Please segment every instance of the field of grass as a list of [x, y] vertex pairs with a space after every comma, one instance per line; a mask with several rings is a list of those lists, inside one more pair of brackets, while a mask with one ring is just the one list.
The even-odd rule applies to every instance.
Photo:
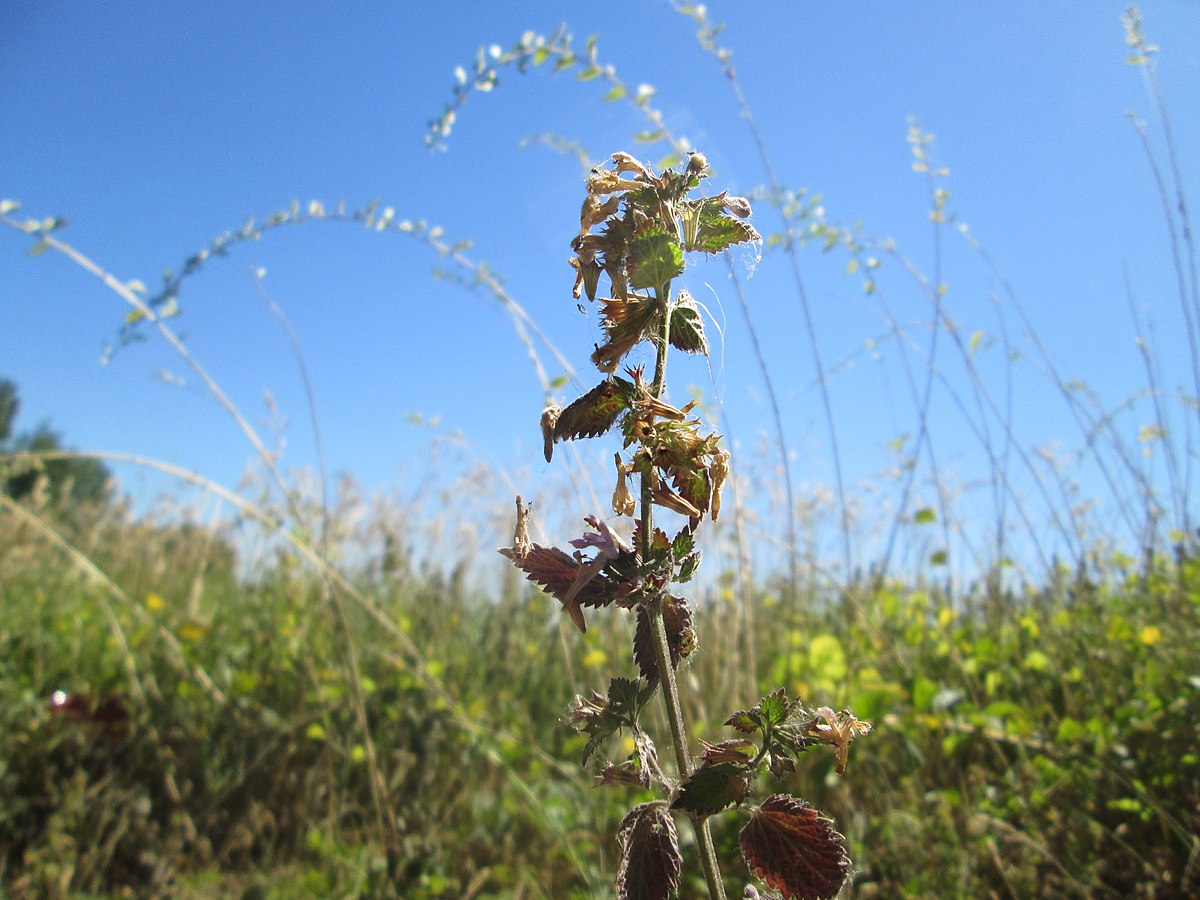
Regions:
[[[314, 477], [284, 477], [259, 436], [167, 321], [181, 284], [210, 258], [197, 254], [154, 297], [132, 289], [61, 240], [59, 220], [21, 219], [6, 201], [0, 221], [101, 278], [131, 309], [123, 338], [140, 328], [166, 340], [241, 429], [255, 453], [256, 480], [235, 491], [158, 461], [114, 454], [79, 454], [111, 466], [137, 465], [173, 479], [179, 492], [136, 516], [125, 500], [80, 502], [60, 476], [68, 451], [0, 446], [0, 896], [25, 897], [148, 896], [214, 897], [598, 898], [612, 896], [619, 826], [630, 807], [653, 795], [637, 787], [601, 787], [580, 761], [587, 740], [566, 722], [572, 699], [636, 671], [629, 659], [632, 616], [597, 617], [581, 637], [555, 601], [500, 565], [490, 549], [511, 535], [512, 494], [495, 472], [469, 471], [433, 503], [370, 497], [345, 480], [329, 510], [315, 500]], [[1200, 550], [1189, 511], [1196, 397], [1162, 388], [1154, 348], [1144, 343], [1147, 378], [1128, 402], [1106, 403], [1073, 385], [1032, 332], [1025, 364], [1060, 398], [1081, 447], [1074, 459], [1111, 493], [1092, 508], [1067, 467], [1020, 445], [1014, 413], [997, 388], [1019, 363], [1006, 342], [1007, 369], [987, 374], [975, 351], [984, 333], [952, 321], [942, 304], [940, 272], [922, 273], [897, 250], [827, 221], [813, 200], [769, 184], [754, 203], [781, 213], [782, 231], [764, 235], [767, 252], [795, 256], [822, 244], [853, 272], [871, 272], [882, 254], [928, 310], [922, 349], [896, 325], [891, 351], [902, 363], [915, 422], [886, 493], [858, 497], [838, 477], [823, 493], [795, 489], [767, 363], [761, 369], [775, 418], [760, 450], [734, 460], [723, 521], [701, 537], [707, 574], [689, 586], [700, 644], [678, 670], [688, 721], [711, 743], [734, 735], [722, 722], [779, 685], [811, 705], [850, 709], [875, 729], [856, 742], [843, 778], [831, 753], [806, 753], [785, 785], [837, 821], [854, 863], [843, 897], [1182, 897], [1200, 894]], [[525, 342], [550, 400], [566, 381], [551, 381], [538, 353], [557, 353], [497, 278], [427, 226], [313, 203], [218, 238], [210, 256], [303, 220], [348, 220], [422, 240], [458, 279], [498, 299]], [[958, 411], [990, 466], [983, 514], [956, 509], [949, 475], [935, 464], [932, 411], [937, 401]], [[467, 93], [494, 87], [495, 66], [578, 68], [587, 62], [558, 37], [527, 36], [462, 82], [430, 138], [444, 140]], [[1178, 180], [1161, 188], [1188, 328], [1200, 320], [1190, 220]], [[582, 495], [589, 459], [573, 455], [563, 481], [537, 487], [545, 531], [578, 526], [577, 503], [541, 500]], [[948, 217], [929, 138], [915, 124], [909, 138], [916, 167], [925, 167], [939, 262]], [[636, 103], [674, 156], [685, 151], [649, 100], [594, 63], [579, 75], [611, 82], [609, 97]], [[729, 897], [743, 896], [737, 814], [712, 820]], [[1002, 289], [1006, 313], [1033, 329], [999, 270], [965, 231], [966, 245]], [[707, 893], [690, 832], [683, 834], [683, 898]], [[703, 11], [682, 10], [697, 20], [701, 49], [728, 67]], [[595, 757], [618, 763], [635, 751], [632, 737], [617, 734]], [[646, 722], [666, 756], [666, 717], [654, 704]], [[221, 510], [200, 517], [196, 494]], [[825, 376], [818, 385], [833, 436]], [[471, 495], [467, 512], [444, 501]]]
[[[252, 573], [236, 573], [228, 534], [133, 523], [118, 511], [40, 510], [64, 544], [84, 551], [104, 577], [75, 566], [23, 515], [0, 518], [0, 694], [6, 698], [0, 735], [0, 877], [12, 897], [177, 891], [183, 896], [356, 896], [393, 890], [405, 897], [608, 897], [618, 823], [637, 791], [600, 789], [576, 765], [583, 741], [560, 721], [592, 671], [628, 653], [624, 622], [566, 643], [556, 602], [513, 582], [497, 597], [467, 593], [456, 578], [416, 570], [402, 549], [369, 561], [340, 584], [303, 571], [291, 554], [268, 555]], [[1056, 583], [1019, 592], [947, 594], [935, 584], [857, 584], [807, 609], [789, 629], [747, 630], [747, 617], [771, 620], [779, 605], [765, 585], [745, 595], [715, 588], [699, 603], [703, 643], [684, 670], [699, 733], [720, 735], [722, 713], [781, 680], [793, 693], [851, 707], [877, 729], [855, 746], [847, 779], [834, 777], [831, 757], [816, 755], [793, 777], [815, 804], [836, 818], [851, 844], [855, 896], [1183, 896], [1197, 887], [1200, 822], [1200, 557], [1183, 545], [1174, 557], [1108, 560], [1087, 574], [1063, 571]], [[388, 525], [375, 521], [347, 540], [380, 540]], [[717, 828], [718, 845], [734, 855], [734, 832]], [[628, 752], [617, 738], [603, 755], [616, 761]], [[746, 876], [729, 871], [729, 890], [736, 897]], [[53, 706], [54, 692], [65, 691], [78, 705]]]

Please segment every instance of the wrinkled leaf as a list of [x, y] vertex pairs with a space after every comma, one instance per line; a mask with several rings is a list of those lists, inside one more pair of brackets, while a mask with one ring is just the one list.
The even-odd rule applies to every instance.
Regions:
[[[663, 599], [663, 615], [672, 667], [676, 669], [684, 655], [684, 637], [692, 629], [692, 613], [685, 599], [669, 596]], [[649, 683], [656, 684], [658, 680], [658, 667], [653, 641], [651, 619], [645, 608], [639, 607], [634, 640], [634, 656], [642, 676]]]
[[581, 632], [586, 632], [586, 625], [580, 605], [602, 606], [610, 602], [614, 587], [610, 579], [601, 573], [595, 575], [573, 594], [570, 601], [566, 599], [572, 591], [582, 567], [579, 561], [559, 549], [534, 544], [522, 560], [514, 560], [514, 564], [526, 573], [527, 579], [539, 585], [547, 592], [563, 603], [565, 609]]
[[617, 896], [623, 900], [665, 900], [677, 891], [682, 861], [675, 825], [664, 801], [656, 801], [636, 806], [622, 821], [618, 834], [621, 850], [616, 879]]
[[675, 239], [665, 232], [656, 232], [641, 237], [631, 242], [629, 250], [630, 285], [636, 289], [658, 288], [665, 285], [683, 271], [683, 251]]
[[774, 795], [752, 811], [751, 820], [742, 830], [739, 841], [744, 858], [751, 871], [768, 885], [780, 891], [784, 897], [799, 900], [825, 900], [836, 896], [845, 880], [850, 862], [844, 847], [844, 837], [835, 830], [833, 822], [797, 798], [787, 795]]
[[639, 342], [657, 331], [656, 305], [648, 298], [632, 295], [625, 298], [602, 298], [602, 323], [608, 340], [593, 353], [592, 360], [600, 370], [609, 373], [615, 371], [621, 359]]
[[705, 211], [700, 214], [695, 240], [688, 246], [687, 250], [698, 250], [713, 255], [739, 243], [761, 241], [761, 237], [754, 227], [745, 221], [725, 215]]
[[619, 417], [628, 407], [634, 391], [633, 385], [624, 379], [614, 378], [604, 381], [569, 405], [559, 413], [553, 425], [553, 441], [599, 436], [608, 431]]
[[614, 677], [610, 682], [607, 697], [603, 697], [596, 692], [592, 692], [591, 699], [577, 694], [570, 710], [570, 721], [573, 726], [590, 736], [582, 755], [582, 760], [585, 765], [592, 754], [619, 729], [635, 727], [640, 708], [651, 695], [651, 689], [643, 687], [641, 681]]
[[671, 314], [670, 342], [673, 347], [687, 353], [708, 355], [708, 347], [699, 310], [690, 294], [682, 290]]
[[681, 809], [693, 814], [708, 815], [718, 812], [733, 804], [740, 804], [749, 790], [751, 772], [745, 766], [726, 763], [706, 765], [696, 769], [685, 779], [670, 806], [674, 809]]

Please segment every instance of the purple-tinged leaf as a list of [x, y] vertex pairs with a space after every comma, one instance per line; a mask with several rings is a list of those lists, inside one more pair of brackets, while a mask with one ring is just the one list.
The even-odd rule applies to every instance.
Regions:
[[542, 586], [544, 590], [562, 602], [565, 609], [581, 632], [586, 632], [586, 624], [580, 604], [604, 606], [613, 586], [603, 574], [596, 574], [577, 590], [572, 591], [583, 567], [581, 563], [561, 550], [533, 544], [522, 560], [513, 562], [527, 575], [527, 579]]
[[[692, 632], [692, 612], [685, 599], [668, 596], [663, 599], [663, 615], [670, 653], [672, 668], [677, 668], [682, 658], [688, 654], [684, 654], [686, 635]], [[648, 683], [658, 683], [658, 666], [654, 649], [650, 616], [644, 608], [639, 608], [634, 640], [634, 656], [642, 676]]]
[[797, 798], [787, 795], [773, 795], [751, 813], [751, 820], [742, 830], [739, 843], [748, 867], [760, 879], [792, 900], [827, 900], [836, 896], [845, 880], [850, 863], [844, 847], [844, 837], [835, 830], [833, 822]]
[[684, 780], [671, 804], [672, 809], [681, 809], [693, 814], [708, 815], [718, 812], [733, 804], [740, 804], [748, 792], [752, 773], [745, 766], [728, 763], [703, 765], [696, 769]]
[[675, 825], [664, 801], [656, 801], [636, 806], [622, 821], [618, 834], [621, 850], [616, 879], [617, 896], [622, 900], [666, 900], [678, 890], [682, 860]]
[[759, 748], [751, 741], [744, 739], [733, 739], [713, 745], [701, 739], [701, 744], [703, 748], [700, 758], [704, 764], [709, 765], [721, 763], [729, 763], [737, 765], [747, 765], [757, 754]]

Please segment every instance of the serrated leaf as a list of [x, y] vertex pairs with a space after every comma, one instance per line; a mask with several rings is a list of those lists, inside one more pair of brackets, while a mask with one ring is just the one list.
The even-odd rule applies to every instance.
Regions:
[[634, 392], [632, 383], [619, 378], [605, 380], [562, 410], [553, 427], [553, 441], [592, 437], [603, 434], [611, 428], [621, 414], [627, 409]]
[[702, 319], [698, 308], [688, 292], [681, 290], [679, 299], [671, 311], [670, 342], [675, 348], [688, 353], [708, 355], [708, 345], [704, 333]]
[[783, 723], [791, 710], [791, 705], [788, 701], [785, 688], [780, 688], [761, 699], [758, 709], [761, 721], [772, 728]]
[[677, 891], [682, 862], [675, 825], [672, 817], [664, 801], [655, 801], [637, 806], [622, 821], [618, 834], [621, 850], [616, 879], [617, 896], [623, 900], [666, 900]]
[[695, 549], [696, 544], [695, 537], [690, 528], [684, 527], [675, 535], [672, 541], [671, 548], [672, 555], [678, 560], [692, 554]]
[[570, 710], [570, 721], [573, 726], [590, 736], [581, 756], [585, 765], [592, 754], [616, 732], [625, 727], [635, 727], [639, 711], [651, 694], [651, 689], [642, 687], [640, 680], [632, 680], [620, 677], [611, 679], [607, 699], [593, 691], [590, 699], [577, 694]]
[[761, 237], [753, 226], [746, 221], [722, 214], [710, 212], [701, 212], [695, 240], [688, 246], [687, 250], [698, 250], [706, 253], [715, 254], [739, 243], [760, 241]]
[[701, 553], [698, 551], [685, 557], [684, 557], [680, 565], [676, 581], [680, 583], [685, 583], [691, 580], [694, 576], [699, 567], [701, 559]]
[[750, 771], [744, 766], [730, 763], [721, 763], [714, 765], [705, 765], [692, 771], [680, 786], [678, 793], [671, 803], [671, 808], [680, 809], [696, 815], [711, 815], [742, 801], [749, 790]]
[[[514, 564], [525, 573], [528, 580], [541, 586], [543, 590], [558, 599], [581, 632], [586, 632], [586, 624], [581, 605], [604, 606], [611, 602], [614, 586], [610, 579], [602, 574], [594, 574], [582, 587], [574, 588], [582, 566], [579, 561], [559, 549], [533, 544], [528, 553], [522, 558], [514, 560]], [[565, 598], [575, 589], [570, 601]]]
[[608, 341], [592, 354], [593, 361], [602, 372], [614, 372], [621, 359], [640, 341], [650, 333], [658, 333], [656, 306], [649, 298], [633, 295], [625, 298], [602, 298], [602, 322]]
[[735, 712], [724, 724], [747, 734], [779, 729], [802, 705], [799, 700], [788, 701], [785, 688], [780, 688], [770, 694], [763, 697], [757, 705], [751, 709]]
[[663, 286], [683, 271], [683, 252], [675, 238], [664, 232], [655, 232], [631, 241], [629, 248], [630, 287], [637, 289], [659, 288]]
[[732, 727], [743, 733], [749, 734], [757, 732], [760, 728], [752, 710], [740, 710], [731, 715], [723, 724], [728, 727]]
[[[669, 595], [663, 599], [662, 610], [672, 667], [677, 668], [684, 655], [683, 650], [685, 633], [692, 630], [692, 614], [686, 600]], [[634, 639], [634, 657], [643, 678], [650, 684], [658, 684], [658, 665], [653, 643], [652, 626], [649, 614], [644, 607], [639, 607]]]
[[788, 898], [799, 900], [824, 900], [835, 897], [845, 881], [850, 863], [844, 847], [844, 837], [835, 830], [833, 822], [799, 799], [786, 795], [773, 795], [751, 813], [751, 819], [740, 834], [739, 843], [747, 865], [756, 876]]

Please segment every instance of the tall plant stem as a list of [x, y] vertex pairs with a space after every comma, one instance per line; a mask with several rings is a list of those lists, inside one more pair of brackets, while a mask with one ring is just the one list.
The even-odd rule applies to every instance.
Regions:
[[[674, 671], [671, 663], [668, 640], [662, 608], [662, 594], [646, 605], [646, 612], [650, 619], [655, 657], [678, 769], [681, 778], [686, 778], [691, 770], [691, 760], [687, 740], [687, 732]], [[725, 893], [707, 817], [692, 814], [691, 819], [695, 831], [710, 898], [714, 900], [725, 900]], [[656, 290], [656, 301], [662, 313], [663, 323], [657, 349], [655, 369], [651, 392], [655, 399], [660, 398], [664, 389], [670, 330], [670, 282]], [[652, 473], [641, 475], [641, 519], [639, 550], [643, 560], [650, 559], [653, 532], [652, 511]]]

